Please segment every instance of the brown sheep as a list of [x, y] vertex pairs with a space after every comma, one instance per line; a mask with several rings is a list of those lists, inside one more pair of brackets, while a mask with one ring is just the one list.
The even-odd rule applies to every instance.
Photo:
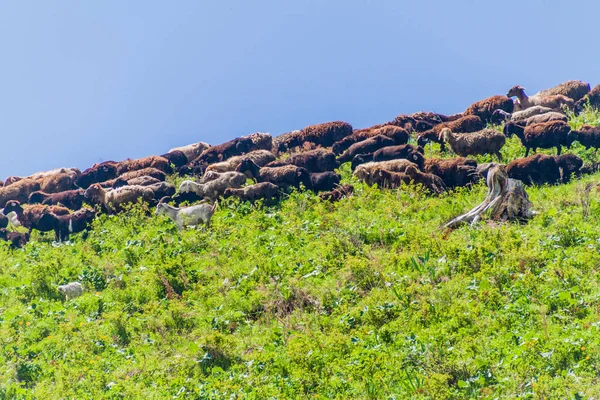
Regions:
[[54, 229], [53, 225], [42, 219], [43, 216], [48, 213], [53, 213], [57, 215], [66, 215], [70, 214], [70, 210], [61, 206], [46, 206], [38, 204], [22, 206], [19, 201], [12, 200], [7, 203], [3, 211], [6, 216], [11, 212], [15, 212], [18, 220], [22, 226], [28, 229], [30, 233], [34, 229], [44, 232], [50, 231]]
[[354, 187], [349, 184], [345, 184], [340, 186], [332, 191], [328, 192], [324, 192], [319, 195], [320, 199], [324, 201], [336, 202], [346, 197], [348, 197], [354, 192]]
[[415, 147], [411, 145], [407, 144], [405, 145], [393, 146], [385, 147], [376, 151], [373, 155], [372, 160], [376, 162], [380, 161], [384, 161], [398, 159], [406, 159], [410, 161], [415, 163], [421, 170], [424, 164], [423, 149], [420, 147]]
[[249, 159], [251, 160], [260, 167], [264, 166], [271, 162], [275, 161], [276, 159], [275, 155], [271, 152], [267, 150], [255, 150], [240, 156], [236, 156], [232, 157], [225, 161], [209, 165], [206, 169], [205, 174], [212, 171], [221, 173], [224, 172], [235, 171], [244, 159]]
[[596, 149], [600, 148], [600, 126], [583, 125], [582, 127], [577, 130], [572, 132], [573, 139], [577, 141], [587, 149], [592, 148]]
[[174, 166], [176, 170], [177, 170], [188, 163], [188, 160], [186, 156], [182, 151], [176, 150], [164, 154], [159, 157], [166, 158], [168, 162]]
[[600, 109], [600, 85], [596, 85], [589, 93], [587, 93], [584, 97], [577, 101], [574, 106], [574, 110], [577, 115], [581, 113], [584, 109], [587, 104], [592, 107], [596, 109]]
[[53, 226], [53, 230], [55, 231], [55, 240], [58, 242], [69, 240], [70, 233], [71, 234], [82, 232], [87, 230], [95, 217], [96, 213], [90, 209], [85, 208], [77, 211], [72, 214], [66, 215], [57, 215], [51, 212], [44, 215], [40, 220], [40, 224]]
[[[111, 181], [112, 185], [107, 187], [116, 188], [129, 185], [136, 186], [147, 186], [156, 184], [164, 181], [162, 181], [156, 178], [149, 176], [142, 176], [126, 180], [120, 177], [115, 180]], [[106, 186], [100, 184], [104, 187]]]
[[293, 165], [305, 168], [310, 172], [318, 173], [319, 172], [331, 171], [340, 166], [333, 152], [321, 148], [306, 152], [293, 154], [286, 158], [281, 160], [273, 161], [265, 165], [268, 167], [274, 167], [286, 165]]
[[430, 142], [435, 142], [440, 143], [442, 151], [445, 151], [444, 143], [440, 138], [440, 134], [443, 129], [447, 128], [456, 133], [469, 133], [481, 130], [485, 128], [485, 124], [477, 115], [467, 115], [456, 120], [440, 124], [435, 127], [431, 130], [422, 133], [417, 139], [417, 143], [420, 147]]
[[57, 193], [69, 190], [72, 190], [76, 188], [76, 184], [75, 184], [79, 177], [79, 175], [72, 172], [68, 171], [66, 172], [59, 172], [55, 174], [46, 176], [38, 179], [40, 183], [40, 190], [47, 193]]
[[239, 137], [219, 145], [213, 146], [205, 150], [195, 159], [190, 164], [192, 167], [207, 166], [214, 163], [225, 161], [232, 157], [241, 155], [257, 149], [254, 148], [254, 143], [252, 139], [248, 137]]
[[394, 189], [399, 187], [403, 184], [410, 184], [411, 180], [411, 177], [404, 173], [391, 172], [386, 170], [378, 169], [375, 173], [373, 177], [373, 181], [379, 188], [384, 189]]
[[166, 158], [158, 156], [151, 156], [138, 159], [131, 159], [119, 162], [117, 166], [117, 175], [119, 176], [131, 171], [136, 171], [148, 168], [154, 168], [161, 171], [165, 173], [169, 173], [173, 172], [170, 165], [168, 160]]
[[396, 117], [390, 124], [400, 127], [410, 132], [423, 132], [431, 129], [441, 123], [450, 121], [452, 119], [447, 116], [431, 112], [418, 112], [410, 115], [403, 114]]
[[251, 140], [253, 145], [252, 147], [253, 151], [260, 150], [271, 150], [273, 147], [273, 137], [268, 133], [257, 132], [243, 137]]
[[72, 210], [79, 210], [83, 205], [85, 198], [83, 189], [77, 189], [51, 194], [45, 193], [41, 191], [34, 192], [29, 196], [28, 201], [29, 204], [56, 205], [61, 205]]
[[426, 159], [423, 170], [426, 172], [439, 176], [447, 187], [451, 189], [467, 186], [476, 183], [478, 179], [477, 169], [477, 165], [476, 161], [461, 157], [451, 159]]
[[310, 174], [310, 189], [315, 192], [328, 191], [332, 190], [340, 184], [341, 176], [332, 171], [325, 171], [327, 172], [313, 173]]
[[525, 93], [525, 88], [518, 86], [514, 86], [507, 92], [507, 97], [518, 97], [518, 103], [515, 103], [515, 110], [517, 111], [526, 109], [530, 107], [538, 105], [548, 107], [561, 112], [563, 105], [572, 108], [575, 102], [570, 98], [563, 95], [534, 96], [528, 97]]
[[404, 129], [394, 125], [378, 125], [378, 126], [366, 129], [356, 130], [350, 135], [339, 141], [334, 143], [332, 147], [332, 150], [334, 154], [338, 155], [342, 153], [354, 144], [378, 135], [386, 136], [392, 138], [396, 143], [398, 145], [407, 143], [410, 137], [409, 132]]
[[84, 189], [95, 183], [103, 182], [111, 180], [117, 178], [117, 167], [118, 163], [114, 161], [106, 161], [99, 164], [95, 164], [91, 167], [83, 171], [81, 175], [76, 182], [77, 186]]
[[291, 165], [286, 165], [278, 167], [258, 167], [252, 160], [244, 160], [238, 168], [239, 172], [246, 174], [257, 180], [257, 182], [270, 182], [282, 188], [296, 187], [298, 189], [302, 183], [307, 188], [311, 187], [310, 173], [307, 169]]
[[543, 90], [535, 94], [535, 96], [543, 96], [562, 95], [572, 99], [575, 102], [581, 99], [585, 96], [590, 92], [590, 84], [582, 81], [572, 80], [562, 83], [552, 88]]
[[415, 165], [413, 162], [405, 159], [395, 159], [397, 160], [392, 160], [377, 162], [370, 162], [359, 165], [355, 168], [353, 174], [356, 178], [370, 186], [371, 186], [375, 183], [373, 179], [375, 172], [379, 169], [386, 170], [392, 172], [405, 172], [407, 167]]
[[448, 143], [453, 152], [463, 157], [470, 155], [494, 154], [502, 162], [502, 157], [500, 150], [504, 145], [506, 141], [504, 134], [493, 129], [484, 129], [478, 132], [463, 134], [455, 134], [449, 128], [444, 128], [440, 135], [446, 143]]
[[181, 151], [186, 156], [187, 162], [190, 162], [197, 158], [202, 152], [212, 146], [204, 142], [200, 142], [196, 143], [183, 146], [174, 148], [168, 151], [170, 153], [176, 151]]
[[16, 249], [21, 248], [25, 246], [29, 240], [30, 234], [26, 233], [11, 232], [2, 227], [0, 230], [0, 240], [3, 240], [9, 242], [12, 249]]
[[509, 122], [505, 124], [504, 131], [505, 135], [509, 137], [515, 134], [526, 148], [525, 158], [527, 157], [530, 149], [533, 149], [534, 153], [538, 148], [548, 148], [557, 147], [557, 155], [560, 155], [562, 146], [570, 147], [573, 141], [575, 135], [571, 133], [570, 125], [562, 121], [550, 121], [550, 122], [535, 124], [524, 127], [513, 122]]
[[464, 115], [475, 115], [481, 118], [484, 123], [488, 123], [494, 111], [499, 109], [509, 113], [513, 112], [514, 105], [512, 100], [506, 96], [496, 95], [474, 103], [465, 110]]
[[441, 194], [447, 190], [446, 186], [441, 178], [436, 175], [428, 173], [420, 172], [416, 166], [408, 166], [405, 171], [405, 174], [410, 177], [411, 181], [417, 184], [421, 184], [424, 188], [435, 194]]
[[4, 187], [0, 188], [0, 207], [4, 207], [8, 201], [12, 200], [16, 200], [22, 203], [26, 203], [28, 199], [30, 194], [36, 191], [40, 190], [40, 182], [35, 180], [27, 179], [23, 179]]
[[560, 168], [554, 157], [543, 154], [537, 154], [533, 156], [517, 159], [508, 164], [506, 168], [509, 178], [520, 180], [526, 185], [533, 185], [554, 184], [559, 182], [561, 178]]
[[555, 160], [561, 172], [561, 183], [568, 183], [570, 180], [572, 175], [579, 176], [580, 170], [583, 166], [583, 162], [581, 158], [573, 154], [564, 154], [559, 156], [555, 156]]
[[271, 182], [266, 182], [259, 183], [241, 188], [227, 188], [224, 193], [225, 198], [233, 196], [239, 198], [242, 202], [247, 201], [253, 203], [258, 200], [264, 199], [269, 200], [279, 197], [279, 187]]
[[373, 153], [382, 148], [396, 145], [394, 140], [386, 136], [379, 135], [354, 144], [347, 149], [343, 154], [338, 157], [338, 160], [341, 164], [352, 160], [356, 155], [361, 154], [366, 154]]
[[276, 137], [274, 141], [274, 150], [277, 152], [284, 152], [303, 145], [306, 142], [313, 143], [325, 147], [330, 147], [336, 142], [341, 140], [352, 133], [352, 126], [345, 122], [337, 121], [308, 126], [301, 130], [287, 133]]

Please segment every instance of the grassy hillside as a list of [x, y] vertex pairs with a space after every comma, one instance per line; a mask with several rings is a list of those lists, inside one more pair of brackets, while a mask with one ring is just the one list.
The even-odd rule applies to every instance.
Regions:
[[[382, 191], [354, 181], [346, 164], [342, 169], [344, 180], [357, 186], [355, 195], [336, 204], [322, 203], [315, 194], [294, 192], [277, 206], [266, 207], [222, 201], [211, 228], [179, 232], [168, 219], [147, 216], [139, 205], [121, 216], [100, 216], [86, 241], [77, 236], [69, 244], [52, 244], [52, 235], [39, 236], [23, 250], [13, 251], [0, 246], [0, 398], [147, 399], [180, 398], [374, 398], [586, 398], [599, 394], [600, 331], [600, 203], [596, 187], [586, 193], [585, 184], [600, 181], [600, 173], [562, 186], [527, 188], [538, 215], [526, 225], [485, 223], [444, 233], [439, 226], [482, 201], [487, 189], [482, 185], [431, 198], [414, 188]], [[90, 289], [81, 297], [65, 303], [55, 286], [79, 279]], [[508, 161], [525, 153], [515, 137], [502, 151]], [[575, 145], [572, 150], [586, 161], [596, 161], [595, 153]], [[571, 123], [598, 122], [597, 113], [588, 112]], [[436, 146], [427, 148], [427, 156], [438, 155]]]

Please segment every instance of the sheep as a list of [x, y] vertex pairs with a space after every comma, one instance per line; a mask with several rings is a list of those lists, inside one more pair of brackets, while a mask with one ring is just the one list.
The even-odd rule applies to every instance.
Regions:
[[377, 162], [398, 159], [407, 159], [416, 164], [421, 170], [424, 163], [424, 159], [423, 155], [424, 151], [422, 147], [415, 147], [406, 143], [405, 145], [393, 146], [385, 147], [376, 151], [373, 155], [372, 160]]
[[437, 125], [444, 122], [449, 122], [451, 118], [444, 115], [431, 112], [419, 112], [409, 115], [403, 114], [396, 117], [390, 124], [400, 127], [408, 131], [423, 132], [431, 129]]
[[188, 163], [188, 160], [186, 156], [182, 151], [176, 150], [177, 151], [172, 151], [164, 154], [159, 157], [165, 158], [168, 162], [174, 166], [176, 170], [177, 170]]
[[560, 169], [561, 175], [561, 183], [568, 183], [570, 180], [572, 175], [578, 176], [580, 174], [580, 170], [583, 165], [583, 162], [581, 158], [573, 154], [564, 154], [559, 156], [555, 156], [555, 160]]
[[561, 113], [557, 112], [550, 112], [541, 114], [529, 117], [524, 121], [526, 125], [529, 125], [553, 121], [559, 121], [568, 122], [567, 116]]
[[169, 162], [166, 158], [157, 156], [151, 156], [138, 159], [130, 159], [122, 161], [117, 164], [117, 175], [120, 176], [128, 172], [141, 170], [148, 168], [153, 168], [161, 171], [165, 173], [169, 173], [173, 172]]
[[481, 118], [484, 123], [490, 122], [491, 114], [496, 110], [502, 110], [509, 113], [513, 112], [514, 105], [512, 100], [508, 97], [499, 95], [496, 95], [474, 103], [464, 111], [463, 115], [467, 116], [470, 115], [475, 115]]
[[421, 172], [417, 169], [416, 165], [412, 165], [407, 167], [404, 173], [409, 177], [410, 177], [411, 181], [417, 184], [421, 184], [425, 188], [431, 192], [439, 195], [447, 190], [446, 186], [441, 178], [436, 175], [428, 173]]
[[43, 223], [43, 220], [49, 220], [49, 224], [51, 224], [55, 232], [55, 241], [60, 242], [69, 240], [70, 234], [78, 233], [87, 230], [95, 217], [96, 213], [90, 209], [84, 208], [68, 215], [57, 215], [50, 212], [42, 216], [40, 223]]
[[181, 230], [189, 226], [197, 226], [204, 222], [207, 228], [210, 226], [210, 221], [218, 205], [218, 201], [211, 205], [206, 203], [182, 208], [178, 208], [165, 203], [158, 204], [156, 211], [156, 215], [165, 215], [171, 219], [175, 223], [179, 230]]
[[411, 178], [407, 174], [403, 173], [392, 172], [381, 169], [377, 169], [374, 174], [373, 181], [379, 188], [383, 189], [385, 188], [394, 189], [399, 187], [403, 184], [410, 184]]
[[373, 154], [375, 153], [368, 153], [366, 154], [359, 154], [355, 156], [352, 160], [351, 165], [351, 170], [354, 171], [359, 166], [363, 164], [368, 163], [373, 161]]
[[517, 159], [507, 165], [506, 170], [510, 178], [520, 180], [526, 185], [533, 185], [554, 184], [559, 182], [561, 178], [560, 168], [554, 157], [543, 154], [538, 154], [528, 157]]
[[158, 182], [153, 184], [145, 186], [150, 189], [154, 192], [154, 200], [159, 200], [164, 197], [169, 197], [174, 195], [176, 191], [175, 187], [173, 184], [165, 182]]
[[444, 128], [440, 134], [446, 143], [448, 143], [453, 152], [461, 156], [489, 154], [494, 154], [502, 162], [502, 157], [500, 150], [504, 145], [506, 141], [506, 137], [502, 133], [492, 129], [485, 129], [477, 132], [465, 134], [455, 134], [449, 128]]
[[286, 165], [293, 165], [305, 168], [310, 172], [318, 173], [321, 172], [331, 171], [340, 166], [333, 152], [321, 148], [302, 153], [293, 154], [284, 159], [271, 162], [265, 165], [268, 167], [276, 167]]
[[256, 184], [247, 186], [242, 188], [227, 188], [224, 193], [224, 197], [227, 198], [233, 196], [241, 200], [242, 202], [247, 201], [253, 203], [258, 200], [262, 199], [269, 200], [279, 197], [279, 187], [273, 183], [267, 182], [262, 182]]
[[564, 105], [565, 106], [572, 108], [574, 104], [573, 100], [563, 95], [534, 96], [528, 97], [525, 93], [525, 88], [518, 86], [514, 86], [507, 92], [507, 97], [512, 97], [516, 96], [520, 102], [515, 104], [515, 111], [523, 110], [536, 105], [539, 105], [551, 108], [560, 111]]
[[29, 204], [58, 205], [61, 205], [72, 210], [79, 210], [82, 206], [85, 200], [83, 189], [77, 189], [51, 194], [45, 193], [41, 191], [34, 192], [29, 196], [28, 201]]
[[294, 187], [299, 188], [302, 183], [306, 188], [310, 188], [311, 183], [309, 171], [304, 168], [291, 165], [286, 165], [278, 167], [264, 167], [260, 168], [251, 160], [244, 160], [238, 168], [238, 171], [249, 175], [259, 182], [270, 182], [282, 188]]
[[503, 122], [513, 121], [516, 122], [524, 121], [531, 117], [551, 112], [553, 111], [550, 107], [537, 106], [533, 106], [526, 109], [527, 110], [516, 111], [511, 114], [506, 112], [502, 110], [495, 110], [492, 114], [490, 121], [495, 124], [500, 124]]
[[345, 184], [340, 186], [332, 191], [328, 192], [322, 192], [319, 196], [322, 201], [336, 202], [340, 200], [345, 197], [349, 197], [353, 192], [355, 187], [349, 184]]
[[57, 215], [66, 215], [70, 214], [70, 210], [61, 206], [45, 206], [37, 204], [33, 205], [26, 205], [22, 206], [18, 201], [13, 200], [7, 203], [3, 210], [4, 215], [7, 215], [14, 211], [20, 224], [28, 230], [30, 234], [33, 229], [43, 232], [47, 232], [54, 229], [52, 222], [41, 218], [48, 213], [53, 213]]
[[398, 145], [407, 143], [410, 137], [409, 133], [406, 129], [393, 125], [384, 125], [365, 129], [356, 130], [350, 135], [341, 140], [334, 143], [332, 147], [332, 150], [335, 155], [340, 155], [351, 146], [354, 144], [378, 135], [383, 135], [393, 139], [396, 143]]
[[[162, 181], [152, 176], [141, 176], [127, 180], [120, 177], [114, 180], [108, 182], [112, 183], [111, 187], [115, 189], [121, 187], [131, 185], [148, 186], [156, 184]], [[103, 186], [105, 184], [100, 184]]]
[[436, 142], [441, 144], [441, 151], [445, 151], [445, 147], [443, 141], [440, 140], [440, 133], [445, 127], [456, 133], [469, 133], [479, 131], [485, 128], [485, 124], [477, 115], [468, 115], [455, 120], [440, 124], [436, 126], [431, 130], [421, 133], [417, 139], [417, 143], [420, 147], [430, 142]]
[[0, 228], [5, 228], [8, 226], [9, 222], [9, 218], [2, 213], [4, 212], [0, 213]]
[[58, 290], [61, 294], [65, 295], [66, 301], [73, 299], [82, 295], [84, 291], [83, 285], [79, 282], [70, 282], [69, 284], [63, 285], [58, 286]]
[[27, 179], [23, 179], [18, 181], [7, 186], [0, 188], [0, 207], [4, 207], [8, 201], [15, 200], [19, 201], [21, 203], [26, 203], [30, 194], [36, 191], [40, 191], [40, 182], [35, 180]]
[[269, 163], [275, 161], [276, 159], [275, 155], [271, 152], [267, 150], [255, 150], [241, 156], [236, 156], [232, 157], [225, 161], [209, 165], [206, 169], [205, 174], [211, 171], [218, 172], [222, 172], [235, 171], [236, 169], [244, 159], [249, 159], [251, 160], [260, 167], [264, 166]]
[[254, 151], [259, 150], [271, 150], [273, 146], [273, 137], [268, 133], [255, 132], [257, 133], [250, 134], [242, 137], [247, 138], [251, 140], [253, 144], [252, 147]]
[[574, 107], [574, 111], [577, 116], [584, 110], [586, 105], [590, 106], [597, 109], [600, 108], [600, 85], [597, 85], [588, 93], [582, 98], [575, 103]]
[[255, 150], [253, 139], [246, 137], [239, 137], [219, 145], [213, 146], [205, 150], [196, 158], [190, 163], [192, 167], [207, 166], [214, 163], [225, 161], [232, 157], [242, 155], [251, 151]]
[[11, 248], [15, 249], [24, 247], [29, 240], [30, 237], [29, 233], [25, 233], [11, 232], [4, 228], [0, 228], [0, 240], [3, 240], [9, 242]]
[[26, 179], [22, 177], [12, 176], [10, 176], [6, 178], [4, 182], [4, 187], [9, 186], [21, 180]]
[[139, 200], [150, 203], [154, 200], [154, 193], [150, 188], [142, 186], [126, 186], [115, 189], [105, 190], [97, 183], [90, 186], [84, 193], [85, 198], [93, 204], [97, 204], [103, 207], [103, 208], [107, 213], [112, 214], [123, 210], [123, 205], [137, 202]]
[[301, 145], [306, 142], [313, 143], [325, 147], [330, 147], [336, 142], [341, 140], [352, 133], [352, 126], [346, 122], [340, 121], [335, 121], [314, 125], [308, 126], [299, 131], [295, 131], [281, 135], [275, 138], [274, 143], [274, 150], [277, 152], [285, 152]]
[[597, 150], [600, 146], [600, 126], [583, 125], [582, 127], [577, 130], [572, 131], [572, 135], [573, 139], [577, 141], [587, 149], [592, 147]]
[[167, 175], [162, 171], [158, 169], [151, 167], [141, 169], [130, 171], [119, 175], [118, 178], [128, 181], [141, 177], [151, 177], [159, 180], [160, 181], [165, 181]]
[[582, 81], [571, 80], [562, 83], [552, 88], [543, 90], [535, 94], [535, 96], [544, 97], [542, 96], [562, 95], [572, 99], [575, 102], [581, 99], [585, 96], [590, 92], [590, 84]]
[[378, 150], [385, 147], [392, 146], [396, 145], [395, 141], [387, 136], [382, 135], [378, 135], [365, 140], [354, 144], [349, 147], [343, 154], [338, 157], [338, 161], [341, 163], [350, 162], [357, 154], [364, 154], [373, 153]]
[[398, 159], [396, 160], [392, 160], [377, 162], [368, 162], [357, 166], [353, 173], [354, 176], [361, 181], [366, 183], [367, 185], [371, 186], [375, 183], [373, 180], [374, 174], [377, 169], [383, 169], [392, 172], [404, 172], [408, 166], [417, 165], [408, 160], [404, 159]]
[[476, 161], [462, 157], [451, 159], [426, 159], [424, 165], [423, 171], [429, 173], [439, 176], [447, 187], [451, 189], [467, 186], [477, 182], [478, 178]]
[[188, 180], [181, 183], [178, 192], [181, 193], [191, 192], [202, 198], [210, 199], [215, 201], [224, 193], [227, 188], [240, 188], [246, 181], [246, 177], [243, 173], [235, 171], [230, 171], [221, 174], [217, 179], [204, 183], [198, 183]]
[[557, 147], [557, 155], [560, 155], [562, 146], [570, 147], [573, 141], [575, 135], [571, 134], [571, 130], [568, 124], [562, 121], [550, 121], [548, 122], [529, 125], [524, 127], [513, 122], [508, 122], [504, 128], [504, 134], [509, 137], [515, 134], [526, 148], [525, 158], [527, 157], [530, 149], [536, 152], [537, 148], [546, 148]]
[[200, 154], [211, 146], [204, 142], [197, 142], [199, 143], [190, 144], [185, 146], [173, 148], [168, 152], [171, 153], [176, 151], [180, 151], [186, 156], [187, 162], [190, 162], [197, 158]]
[[314, 173], [310, 173], [310, 189], [315, 192], [328, 191], [332, 190], [340, 184], [341, 176], [332, 171], [325, 171], [327, 172]]
[[117, 178], [117, 162], [113, 161], [106, 161], [99, 164], [95, 164], [91, 167], [83, 171], [79, 178], [77, 180], [75, 184], [81, 188], [86, 189], [91, 185], [95, 183], [103, 182], [111, 180]]

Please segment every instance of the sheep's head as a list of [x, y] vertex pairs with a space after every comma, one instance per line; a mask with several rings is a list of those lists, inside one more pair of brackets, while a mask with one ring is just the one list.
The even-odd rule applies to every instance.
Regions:
[[84, 192], [84, 197], [92, 203], [97, 204], [103, 203], [104, 201], [105, 191], [101, 186], [101, 185], [97, 183], [92, 185]]
[[34, 204], [43, 203], [47, 196], [44, 192], [38, 191], [32, 193], [29, 197], [28, 202], [30, 204]]
[[167, 208], [165, 205], [165, 203], [159, 203], [157, 206], [155, 213], [155, 215], [162, 215], [166, 213]]
[[513, 136], [514, 135], [518, 135], [516, 136], [521, 137], [523, 133], [524, 127], [523, 127], [515, 122], [511, 121], [510, 121], [505, 124], [505, 125], [503, 129], [503, 132], [505, 136], [509, 138]]
[[408, 165], [410, 166], [407, 166], [404, 173], [412, 178], [414, 178], [418, 173], [416, 166], [412, 165]]
[[448, 128], [443, 128], [440, 132], [438, 138], [440, 141], [442, 140], [446, 142], [447, 142], [452, 133], [450, 129]]
[[8, 215], [10, 212], [14, 212], [17, 214], [22, 213], [23, 209], [19, 201], [15, 200], [12, 200], [7, 202], [3, 210], [4, 215]]
[[507, 97], [518, 97], [523, 94], [524, 94], [525, 88], [517, 85], [518, 86], [513, 86], [512, 89], [511, 87], [507, 93]]
[[496, 125], [500, 125], [501, 123], [509, 121], [511, 117], [511, 114], [503, 110], [499, 109], [496, 109], [492, 114], [490, 118], [491, 123]]

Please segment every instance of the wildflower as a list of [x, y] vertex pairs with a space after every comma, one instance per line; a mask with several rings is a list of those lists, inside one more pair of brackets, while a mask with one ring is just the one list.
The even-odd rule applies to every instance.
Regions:
[[590, 356], [586, 356], [586, 360], [589, 360], [590, 358]]
[[583, 352], [584, 350], [585, 352], [585, 347], [582, 346], [580, 350]]
[[27, 327], [28, 326], [32, 323], [28, 321], [26, 323]]

